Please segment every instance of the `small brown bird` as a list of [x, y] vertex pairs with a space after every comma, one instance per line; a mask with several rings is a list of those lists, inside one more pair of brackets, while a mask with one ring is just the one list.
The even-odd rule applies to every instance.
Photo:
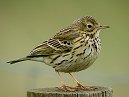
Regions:
[[[58, 32], [55, 36], [46, 41], [39, 45], [31, 51], [29, 55], [23, 58], [18, 59], [13, 61], [9, 61], [8, 63], [12, 64], [23, 61], [29, 60], [33, 61], [37, 61], [42, 62], [54, 68], [55, 70], [58, 74], [60, 78], [62, 85], [62, 89], [68, 91], [75, 91], [78, 89], [86, 90], [90, 90], [94, 89], [93, 87], [85, 86], [79, 83], [71, 73], [74, 72], [76, 72], [87, 69], [90, 65], [92, 65], [97, 58], [100, 52], [101, 47], [100, 36], [99, 38], [99, 33], [101, 29], [109, 28], [109, 26], [105, 26], [101, 25], [91, 16], [86, 16], [81, 18], [80, 18], [72, 23], [70, 26], [66, 27]], [[69, 73], [76, 83], [77, 83], [77, 87], [73, 88], [65, 85], [60, 75], [60, 71], [61, 72]]]

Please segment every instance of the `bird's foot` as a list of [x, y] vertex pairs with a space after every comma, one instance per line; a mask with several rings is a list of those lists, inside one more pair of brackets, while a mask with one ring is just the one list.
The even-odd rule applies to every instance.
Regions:
[[77, 91], [77, 88], [70, 87], [65, 85], [64, 85], [58, 89], [65, 91], [66, 92], [73, 92]]
[[87, 90], [90, 91], [98, 89], [97, 88], [89, 86], [84, 86], [79, 83], [78, 84], [77, 82], [78, 86], [76, 86], [77, 90]]

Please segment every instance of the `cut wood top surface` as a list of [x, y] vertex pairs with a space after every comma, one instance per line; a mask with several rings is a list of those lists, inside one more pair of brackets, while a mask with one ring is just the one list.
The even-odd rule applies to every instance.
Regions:
[[71, 92], [63, 91], [56, 87], [48, 88], [42, 88], [36, 89], [32, 89], [27, 92], [27, 97], [112, 97], [112, 89], [110, 88], [105, 87], [93, 86], [97, 88], [96, 90], [86, 91], [88, 90], [79, 90], [75, 92]]

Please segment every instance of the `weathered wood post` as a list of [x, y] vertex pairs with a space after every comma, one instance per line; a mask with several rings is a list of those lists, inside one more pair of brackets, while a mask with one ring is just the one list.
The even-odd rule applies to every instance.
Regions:
[[28, 91], [27, 92], [27, 97], [112, 97], [112, 94], [113, 92], [111, 88], [101, 87], [96, 86], [97, 89], [92, 91], [87, 91], [79, 90], [75, 92], [66, 92], [62, 91], [55, 87], [56, 88], [44, 88], [36, 89], [32, 89]]

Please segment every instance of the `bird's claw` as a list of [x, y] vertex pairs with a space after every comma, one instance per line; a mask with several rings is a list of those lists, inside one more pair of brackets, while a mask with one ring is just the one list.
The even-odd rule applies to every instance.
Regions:
[[64, 85], [58, 89], [65, 91], [66, 92], [73, 92], [77, 91], [77, 88], [70, 87], [65, 85]]
[[87, 90], [90, 91], [98, 89], [97, 88], [89, 86], [84, 86], [79, 83], [76, 83], [79, 85], [75, 87], [79, 90]]

